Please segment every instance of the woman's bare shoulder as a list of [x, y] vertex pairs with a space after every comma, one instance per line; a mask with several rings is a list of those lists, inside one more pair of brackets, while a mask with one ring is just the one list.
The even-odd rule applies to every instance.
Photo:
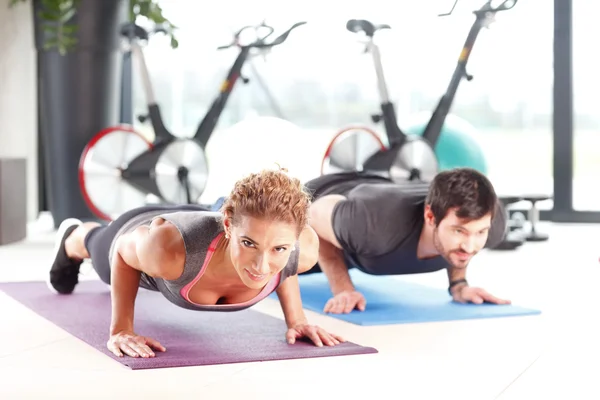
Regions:
[[299, 245], [300, 249], [298, 271], [300, 273], [307, 271], [313, 267], [318, 262], [319, 244], [319, 238], [315, 231], [309, 225], [302, 230], [299, 239]]
[[140, 227], [130, 233], [131, 237], [130, 240], [135, 242], [134, 246], [140, 263], [141, 270], [154, 277], [170, 280], [176, 279], [182, 274], [185, 261], [185, 247], [183, 239], [177, 227], [165, 219], [159, 217], [152, 220], [149, 226]]

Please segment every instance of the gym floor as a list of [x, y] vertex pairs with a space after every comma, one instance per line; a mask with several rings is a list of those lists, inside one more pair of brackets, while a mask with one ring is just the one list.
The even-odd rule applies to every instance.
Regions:
[[[541, 309], [543, 314], [537, 316], [373, 327], [361, 327], [307, 311], [310, 320], [359, 344], [378, 348], [379, 354], [325, 358], [134, 371], [124, 367], [0, 293], [0, 307], [3, 317], [0, 354], [0, 399], [161, 399], [193, 395], [208, 399], [237, 399], [241, 398], [280, 399], [332, 398], [346, 396], [385, 399], [420, 399], [501, 400], [558, 398], [596, 399], [600, 397], [600, 388], [594, 383], [600, 371], [598, 364], [600, 328], [595, 320], [600, 303], [596, 294], [600, 280], [599, 249], [596, 241], [599, 226], [545, 224], [541, 227], [551, 235], [546, 243], [528, 243], [516, 251], [482, 253], [470, 264], [468, 276], [470, 282], [521, 305]], [[52, 225], [42, 220], [29, 226], [29, 238], [23, 243], [0, 247], [0, 281], [45, 280], [53, 243]], [[401, 277], [445, 289], [447, 282], [443, 273]], [[269, 298], [254, 309], [282, 318], [278, 303]], [[97, 279], [91, 267], [83, 266], [83, 279]]]

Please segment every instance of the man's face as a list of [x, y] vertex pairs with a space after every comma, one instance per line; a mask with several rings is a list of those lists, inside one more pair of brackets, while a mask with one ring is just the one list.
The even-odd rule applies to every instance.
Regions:
[[458, 268], [465, 268], [473, 257], [485, 246], [491, 226], [491, 215], [489, 214], [480, 219], [467, 221], [461, 219], [456, 216], [456, 210], [451, 209], [436, 228], [434, 224], [434, 245], [436, 249], [445, 260], [452, 266]]

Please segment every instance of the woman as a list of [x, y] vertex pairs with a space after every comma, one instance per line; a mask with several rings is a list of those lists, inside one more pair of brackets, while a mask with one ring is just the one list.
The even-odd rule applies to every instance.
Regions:
[[297, 275], [311, 268], [316, 262], [318, 254], [318, 237], [308, 225], [310, 198], [298, 179], [289, 177], [284, 171], [264, 171], [249, 176], [237, 182], [219, 212], [212, 212], [198, 205], [164, 206], [146, 206], [128, 211], [105, 227], [95, 222], [83, 223], [75, 219], [65, 220], [59, 228], [54, 262], [50, 271], [50, 288], [61, 294], [71, 294], [78, 282], [79, 268], [84, 259], [91, 258], [94, 268], [102, 281], [111, 286], [112, 315], [108, 349], [120, 358], [124, 353], [132, 357], [154, 357], [154, 350], [165, 351], [165, 347], [154, 339], [138, 335], [133, 328], [134, 305], [138, 287], [160, 292], [166, 299], [183, 308], [202, 311], [236, 311], [250, 307], [276, 291], [280, 301], [288, 329], [286, 337], [291, 345], [300, 337], [309, 337], [317, 346], [338, 344], [345, 340], [308, 323], [303, 311]]

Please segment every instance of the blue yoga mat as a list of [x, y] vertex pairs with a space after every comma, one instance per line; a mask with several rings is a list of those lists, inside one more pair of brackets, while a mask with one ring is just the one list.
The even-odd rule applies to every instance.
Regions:
[[[525, 308], [514, 305], [500, 305], [484, 303], [480, 305], [472, 304], [464, 304], [453, 302], [447, 291], [443, 289], [434, 288], [414, 283], [402, 281], [392, 277], [369, 275], [352, 268], [350, 275], [357, 290], [365, 296], [367, 303], [365, 311], [354, 310], [348, 314], [324, 314], [322, 310], [332, 295], [325, 275], [321, 273], [312, 274], [299, 277], [302, 299], [304, 308], [316, 312], [359, 325], [365, 326], [429, 322], [530, 315], [540, 314], [539, 310]], [[277, 298], [275, 292], [272, 297]]]

